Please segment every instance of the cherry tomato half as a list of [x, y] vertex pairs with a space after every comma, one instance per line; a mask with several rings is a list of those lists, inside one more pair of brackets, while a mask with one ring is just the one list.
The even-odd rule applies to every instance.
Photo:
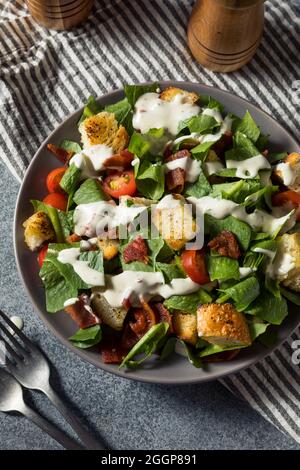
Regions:
[[51, 193], [60, 193], [64, 194], [63, 190], [60, 186], [60, 182], [63, 176], [66, 171], [66, 168], [61, 167], [53, 170], [48, 174], [46, 181], [47, 188], [50, 194]]
[[272, 202], [274, 206], [287, 206], [287, 208], [296, 209], [296, 218], [298, 222], [300, 219], [300, 194], [295, 191], [289, 190], [281, 192], [275, 194], [272, 198]]
[[66, 210], [68, 202], [68, 199], [66, 195], [60, 193], [56, 193], [55, 192], [48, 194], [43, 200], [44, 203], [49, 205], [57, 209], [64, 211]]
[[205, 260], [205, 253], [203, 249], [201, 250], [186, 250], [181, 254], [181, 258], [182, 266], [187, 275], [195, 282], [201, 284], [205, 284], [211, 281], [206, 269]]
[[48, 244], [47, 244], [43, 246], [39, 252], [38, 257], [38, 263], [40, 267], [41, 268], [43, 264], [45, 258], [48, 250]]
[[117, 171], [112, 173], [104, 179], [103, 184], [103, 188], [106, 193], [115, 198], [119, 198], [120, 196], [127, 195], [132, 196], [136, 191], [136, 186], [134, 178], [134, 174], [132, 170], [131, 170], [121, 172]]

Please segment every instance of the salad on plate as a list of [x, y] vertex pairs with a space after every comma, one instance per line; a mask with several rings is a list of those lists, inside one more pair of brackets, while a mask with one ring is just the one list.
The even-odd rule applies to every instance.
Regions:
[[268, 137], [263, 134], [248, 111], [241, 117], [228, 113], [221, 104], [209, 96], [201, 96], [183, 89], [172, 87], [161, 90], [155, 82], [151, 85], [126, 85], [124, 89], [125, 99], [102, 108], [91, 96], [78, 123], [78, 142], [65, 139], [58, 146], [51, 143], [46, 147], [61, 163], [46, 178], [44, 200], [31, 200], [34, 213], [24, 223], [24, 237], [29, 249], [37, 252], [47, 311], [51, 314], [63, 311], [73, 319], [78, 329], [68, 340], [78, 348], [100, 348], [103, 362], [130, 368], [138, 367], [151, 358], [151, 364], [165, 359], [174, 352], [185, 355], [194, 366], [202, 367], [205, 362], [230, 360], [257, 341], [269, 346], [275, 341], [277, 332], [288, 313], [288, 300], [300, 306], [300, 153], [273, 152]]

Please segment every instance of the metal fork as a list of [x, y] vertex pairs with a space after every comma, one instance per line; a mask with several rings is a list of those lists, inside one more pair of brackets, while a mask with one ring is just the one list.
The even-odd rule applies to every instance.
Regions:
[[18, 381], [10, 374], [2, 368], [0, 368], [0, 411], [5, 412], [17, 411], [28, 418], [58, 442], [65, 448], [70, 450], [83, 449], [83, 447], [74, 441], [53, 425], [43, 417], [37, 413], [24, 402], [22, 388]]
[[[15, 334], [14, 336], [4, 324], [0, 321], [0, 328], [10, 341], [14, 347], [12, 347], [2, 334], [1, 340], [4, 342], [6, 348], [12, 359], [7, 359], [6, 366], [9, 371], [24, 387], [42, 391], [56, 407], [72, 427], [78, 436], [88, 449], [94, 449], [101, 450], [106, 449], [105, 444], [94, 438], [79, 420], [72, 413], [51, 386], [49, 381], [50, 375], [50, 371], [48, 363], [44, 355], [8, 317], [5, 313], [0, 310], [0, 316]], [[24, 344], [19, 343], [20, 339]]]

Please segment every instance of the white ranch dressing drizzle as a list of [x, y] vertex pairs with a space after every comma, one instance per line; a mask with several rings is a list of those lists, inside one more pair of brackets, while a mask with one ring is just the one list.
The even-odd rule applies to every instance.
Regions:
[[129, 299], [132, 306], [140, 306], [140, 299], [142, 296], [145, 300], [149, 300], [153, 297], [160, 296], [167, 298], [173, 295], [182, 295], [191, 293], [199, 290], [200, 286], [189, 278], [183, 278], [173, 279], [170, 284], [165, 284], [164, 278], [162, 273], [154, 272], [125, 271], [120, 274], [113, 276], [109, 275], [105, 276], [106, 282], [106, 289], [102, 294], [110, 305], [113, 307], [121, 307], [124, 299]]
[[283, 162], [276, 165], [275, 168], [278, 171], [280, 171], [283, 182], [284, 185], [288, 186], [294, 183], [294, 182], [296, 178], [296, 172], [294, 172], [291, 166], [287, 163], [286, 163]]
[[99, 172], [104, 169], [104, 163], [109, 157], [113, 155], [113, 149], [107, 146], [102, 144], [98, 144], [85, 149], [80, 152], [76, 154], [70, 159], [69, 164], [73, 164], [82, 171], [81, 175], [82, 179], [89, 178], [97, 177]]
[[126, 225], [134, 220], [134, 218], [142, 212], [147, 209], [145, 206], [138, 206], [134, 205], [129, 207], [125, 206], [115, 205], [115, 203], [111, 201], [100, 201], [92, 203], [78, 205], [75, 209], [73, 218], [74, 224], [74, 230], [77, 235], [91, 237], [97, 235], [107, 228], [112, 229], [120, 225]]
[[75, 297], [77, 298], [73, 298], [67, 299], [64, 303], [64, 307], [67, 307], [73, 305], [78, 301], [79, 301], [79, 298]]
[[215, 134], [210, 134], [202, 135], [200, 139], [200, 143], [215, 142], [219, 140], [225, 133], [231, 130], [232, 124], [232, 119], [227, 115], [224, 120], [219, 131]]
[[193, 183], [197, 180], [199, 175], [201, 171], [201, 165], [198, 161], [193, 159], [189, 157], [184, 157], [166, 163], [164, 166], [165, 170], [165, 174], [177, 168], [181, 168], [181, 169], [185, 170], [186, 174], [185, 175], [185, 180], [189, 182]]
[[294, 212], [294, 210], [282, 217], [277, 218], [273, 215], [261, 210], [256, 210], [251, 214], [247, 213], [244, 207], [232, 201], [228, 200], [215, 198], [208, 196], [201, 197], [203, 198], [188, 197], [187, 201], [194, 205], [201, 214], [209, 214], [218, 219], [222, 219], [230, 215], [234, 216], [238, 219], [247, 223], [255, 230], [261, 230], [272, 235], [281, 227], [283, 227], [292, 216]]
[[89, 266], [87, 261], [78, 260], [80, 253], [80, 248], [69, 248], [60, 251], [58, 255], [58, 261], [64, 264], [70, 264], [81, 279], [87, 284], [93, 286], [100, 286], [104, 285], [104, 273], [98, 271], [94, 269]]
[[223, 169], [224, 167], [223, 163], [220, 161], [206, 161], [202, 163], [204, 171], [206, 175], [207, 176], [211, 176], [209, 175], [215, 174], [219, 171]]
[[247, 267], [240, 267], [239, 270], [240, 275], [240, 279], [242, 279], [246, 277], [250, 274], [256, 271], [256, 269], [255, 268]]
[[181, 121], [192, 117], [196, 115], [200, 112], [200, 107], [196, 104], [187, 102], [186, 97], [182, 94], [177, 94], [172, 101], [161, 100], [158, 93], [145, 93], [136, 101], [132, 122], [134, 128], [140, 130], [143, 134], [154, 128], [163, 128], [168, 130], [173, 135], [177, 135], [178, 126]]
[[236, 177], [246, 179], [253, 178], [257, 176], [259, 170], [266, 169], [270, 169], [271, 167], [269, 161], [262, 155], [260, 154], [255, 156], [241, 161], [235, 160], [226, 160], [226, 167], [230, 169], [232, 168], [236, 168]]
[[257, 247], [252, 250], [255, 252], [262, 253], [266, 255], [271, 261], [267, 264], [266, 271], [272, 279], [280, 279], [281, 281], [287, 278], [289, 272], [293, 269], [295, 265], [295, 261], [293, 257], [288, 253], [281, 251], [280, 249], [276, 251], [269, 250]]
[[223, 118], [218, 108], [206, 108], [202, 111], [202, 115], [205, 115], [213, 117], [218, 123], [222, 123], [223, 122]]

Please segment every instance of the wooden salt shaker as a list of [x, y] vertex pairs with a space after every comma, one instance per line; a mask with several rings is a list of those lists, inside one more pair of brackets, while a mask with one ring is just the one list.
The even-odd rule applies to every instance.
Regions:
[[197, 0], [192, 13], [188, 27], [188, 42], [192, 53], [197, 60], [205, 67], [217, 72], [230, 72], [238, 69], [250, 61], [259, 46], [263, 31], [264, 21], [264, 0]]
[[38, 23], [47, 28], [59, 30], [69, 29], [77, 25], [86, 20], [94, 3], [94, 0], [26, 0], [26, 3], [32, 16]]

